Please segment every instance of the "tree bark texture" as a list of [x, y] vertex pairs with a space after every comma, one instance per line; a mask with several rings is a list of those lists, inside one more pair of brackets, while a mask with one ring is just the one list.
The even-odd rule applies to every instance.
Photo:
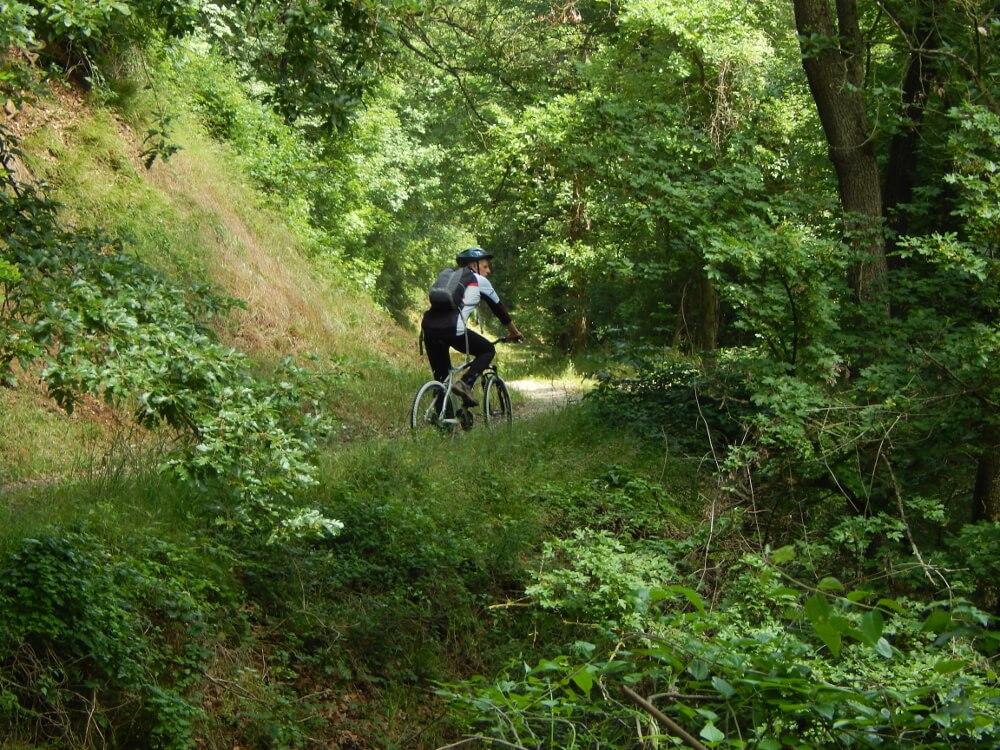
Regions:
[[701, 270], [693, 275], [685, 285], [679, 305], [672, 346], [679, 348], [686, 346], [690, 354], [697, 355], [715, 352], [718, 347], [719, 315], [719, 297], [713, 281]]
[[973, 507], [973, 521], [1000, 521], [1000, 429], [995, 428], [988, 434], [978, 461]]
[[[894, 264], [892, 249], [894, 242], [892, 238], [908, 234], [908, 212], [897, 210], [911, 201], [919, 163], [919, 144], [925, 109], [938, 73], [938, 60], [937, 55], [941, 42], [933, 16], [933, 9], [920, 2], [921, 13], [916, 15], [905, 30], [911, 48], [908, 62], [903, 79], [901, 121], [891, 140], [883, 190], [884, 211], [891, 231], [888, 241], [889, 263]], [[893, 17], [901, 17], [897, 12]]]
[[[564, 351], [579, 353], [585, 351], [588, 345], [589, 325], [586, 315], [587, 303], [586, 290], [580, 288], [576, 283], [566, 289], [569, 300], [566, 324], [559, 343]], [[584, 241], [591, 229], [591, 225], [587, 195], [587, 185], [578, 171], [573, 173], [573, 200], [568, 219], [568, 238], [572, 246]]]
[[793, 0], [796, 21], [807, 79], [828, 144], [830, 156], [837, 178], [840, 201], [844, 214], [846, 240], [859, 256], [849, 271], [849, 282], [858, 302], [877, 298], [885, 287], [887, 270], [882, 219], [883, 208], [878, 166], [863, 94], [864, 72], [862, 36], [858, 25], [856, 0], [836, 0], [836, 22], [829, 0]]

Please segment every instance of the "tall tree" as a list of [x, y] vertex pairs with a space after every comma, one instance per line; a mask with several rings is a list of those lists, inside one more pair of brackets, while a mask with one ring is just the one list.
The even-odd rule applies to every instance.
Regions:
[[[375, 0], [219, 0], [206, 6], [205, 13], [212, 21], [207, 27], [228, 55], [240, 62], [247, 78], [264, 84], [266, 99], [290, 122], [295, 123], [317, 139], [333, 137], [362, 105], [362, 98], [379, 79], [394, 24], [395, 3]], [[422, 4], [416, 0], [398, 11], [403, 15], [421, 10]]]
[[[977, 108], [996, 113], [996, 4], [990, 0], [956, 3], [843, 0], [793, 0], [804, 68], [828, 144], [845, 216], [846, 239], [860, 257], [848, 274], [858, 302], [876, 299], [887, 286], [890, 259], [896, 275], [891, 278], [893, 318], [880, 318], [891, 359], [875, 365], [911, 374], [906, 388], [923, 398], [921, 410], [939, 441], [955, 440], [959, 421], [977, 434], [977, 471], [972, 498], [974, 518], [1000, 518], [1000, 454], [992, 366], [996, 356], [989, 344], [997, 335], [988, 327], [997, 314], [995, 284], [995, 268], [995, 230], [981, 231], [985, 202], [978, 192], [995, 184], [981, 155], [969, 156], [971, 133], [978, 131], [987, 145], [996, 132]], [[898, 386], [879, 380], [876, 367], [869, 379], [868, 399], [888, 385], [887, 399], [891, 401]], [[935, 411], [941, 400], [957, 405], [947, 416]], [[877, 127], [867, 113], [879, 111]], [[867, 12], [864, 33], [860, 22], [861, 11]]]
[[860, 28], [857, 0], [836, 0], [836, 15], [831, 8], [831, 0], [793, 0], [796, 24], [799, 34], [804, 68], [829, 147], [829, 154], [837, 175], [839, 195], [844, 214], [845, 235], [858, 257], [849, 272], [849, 281], [858, 301], [868, 301], [879, 295], [885, 288], [887, 271], [885, 244], [882, 224], [883, 208], [873, 129], [868, 117], [864, 94], [865, 72], [864, 57], [865, 47]]

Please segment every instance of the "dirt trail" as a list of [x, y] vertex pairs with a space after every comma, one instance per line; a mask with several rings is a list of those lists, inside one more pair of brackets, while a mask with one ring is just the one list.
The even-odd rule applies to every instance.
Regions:
[[569, 381], [547, 381], [531, 379], [505, 381], [510, 389], [523, 397], [523, 401], [515, 404], [515, 415], [519, 417], [530, 416], [560, 408], [568, 404], [578, 401], [583, 397], [584, 389], [580, 384]]

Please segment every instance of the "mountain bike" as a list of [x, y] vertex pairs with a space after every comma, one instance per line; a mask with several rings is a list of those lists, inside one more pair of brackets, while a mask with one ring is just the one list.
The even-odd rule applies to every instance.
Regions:
[[[471, 358], [466, 354], [466, 361], [450, 370], [444, 381], [431, 380], [423, 384], [416, 393], [410, 411], [410, 427], [414, 432], [423, 430], [434, 429], [447, 434], [453, 434], [460, 430], [468, 431], [474, 427], [474, 407], [467, 407], [453, 387], [456, 380], [471, 364]], [[491, 364], [484, 372], [480, 380], [482, 391], [481, 411], [485, 424], [491, 428], [511, 426], [513, 417], [510, 393], [495, 364]], [[513, 342], [505, 336], [492, 341], [493, 344]]]

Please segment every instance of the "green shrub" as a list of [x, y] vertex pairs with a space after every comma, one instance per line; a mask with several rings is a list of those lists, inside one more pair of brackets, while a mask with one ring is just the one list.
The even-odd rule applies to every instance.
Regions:
[[629, 549], [608, 532], [577, 529], [570, 538], [551, 541], [545, 545], [534, 581], [524, 591], [543, 609], [558, 610], [573, 621], [598, 623], [603, 627], [625, 631], [639, 629], [643, 626], [647, 602], [641, 592], [664, 587], [677, 578], [676, 568], [661, 555], [638, 544]]
[[706, 369], [689, 360], [672, 357], [631, 354], [622, 360], [614, 372], [599, 374], [597, 387], [587, 394], [607, 421], [627, 425], [648, 439], [660, 441], [664, 439], [684, 452], [699, 454], [733, 444], [743, 437], [746, 423], [753, 413], [749, 406], [749, 367], [743, 365], [739, 357], [725, 361], [715, 370]]
[[686, 521], [684, 513], [690, 499], [681, 497], [660, 483], [647, 480], [625, 467], [613, 465], [602, 475], [590, 481], [549, 483], [530, 491], [530, 499], [545, 511], [547, 527], [557, 536], [564, 536], [579, 528], [608, 531], [619, 538], [663, 537], [680, 528]]
[[[746, 579], [734, 596], [711, 608], [691, 587], [633, 588], [647, 603], [641, 630], [627, 635], [578, 626], [576, 639], [560, 647], [552, 644], [539, 662], [516, 661], [494, 679], [481, 678], [441, 688], [467, 732], [528, 748], [638, 747], [650, 740], [678, 734], [636, 706], [634, 695], [648, 696], [669, 719], [708, 746], [741, 748], [886, 747], [952, 748], [977, 746], [1000, 729], [1000, 697], [988, 659], [999, 640], [986, 615], [960, 600], [928, 607], [879, 596], [872, 590], [848, 591], [832, 577], [811, 588], [784, 578], [780, 570], [751, 556], [742, 562]], [[556, 609], [571, 622], [580, 612], [578, 596], [546, 597], [538, 605]], [[547, 570], [545, 574], [572, 578], [590, 564], [571, 557], [561, 573]], [[767, 598], [771, 611], [761, 612], [759, 601], [741, 601], [740, 596]], [[553, 631], [537, 633], [543, 643]]]
[[115, 747], [193, 748], [204, 716], [194, 691], [211, 651], [213, 598], [217, 600], [223, 591], [216, 582], [195, 571], [196, 567], [182, 550], [162, 542], [140, 542], [134, 552], [108, 546], [87, 532], [50, 534], [29, 540], [0, 566], [0, 724], [13, 736], [27, 732], [65, 746], [86, 747], [98, 744], [97, 737], [111, 737]]
[[[191, 30], [197, 22], [200, 4], [192, 0], [38, 0], [30, 6], [26, 25], [32, 37], [43, 44], [48, 55], [68, 70], [75, 65], [84, 64], [89, 74], [92, 70], [97, 56], [116, 47], [141, 46], [157, 35], [180, 36]], [[15, 10], [23, 4], [15, 2]]]
[[215, 341], [207, 322], [238, 303], [204, 287], [185, 288], [125, 254], [123, 247], [98, 231], [70, 230], [59, 225], [52, 201], [24, 185], [16, 192], [0, 194], [0, 216], [10, 232], [0, 243], [0, 258], [11, 268], [0, 281], [4, 302], [0, 320], [6, 336], [0, 341], [0, 378], [11, 380], [15, 361], [27, 368], [42, 362], [40, 377], [54, 400], [70, 413], [87, 393], [115, 406], [131, 407], [138, 423], [152, 427], [164, 424], [180, 432], [180, 444], [163, 467], [185, 480], [222, 489], [236, 500], [235, 515], [242, 527], [278, 536], [337, 533], [337, 523], [304, 509], [287, 518], [284, 507], [297, 492], [315, 482], [315, 456], [332, 423], [323, 408], [328, 380], [287, 360], [269, 382], [258, 377], [247, 357]]
[[955, 534], [947, 539], [947, 549], [942, 556], [945, 564], [953, 571], [954, 585], [965, 589], [967, 595], [976, 597], [992, 607], [996, 611], [1000, 611], [1000, 546], [1000, 522], [980, 522], [965, 525]]

